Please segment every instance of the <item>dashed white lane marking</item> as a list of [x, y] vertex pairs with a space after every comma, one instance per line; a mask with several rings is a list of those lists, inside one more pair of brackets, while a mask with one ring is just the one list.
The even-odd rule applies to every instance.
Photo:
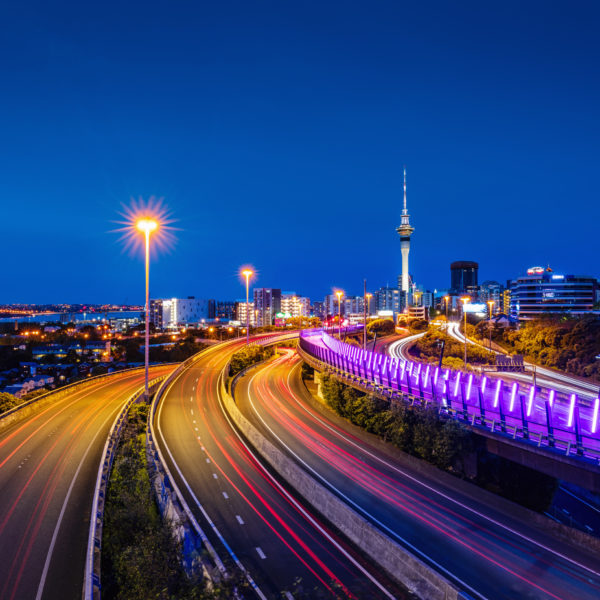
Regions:
[[191, 395], [190, 400], [190, 402], [193, 402], [193, 398]]
[[[201, 450], [205, 452], [206, 450], [204, 446], [201, 446]], [[198, 439], [200, 439], [200, 436], [198, 436]]]
[[240, 525], [244, 525], [245, 524], [241, 516], [240, 515], [236, 515], [236, 518], [238, 522]]
[[199, 436], [198, 434], [197, 439], [200, 440], [201, 438], [200, 434]]
[[288, 591], [286, 591], [285, 594], [285, 598], [288, 600], [295, 600], [293, 595]]
[[266, 556], [260, 547], [256, 547], [255, 549], [257, 553], [261, 559], [266, 559]]
[[198, 431], [198, 427], [193, 428], [196, 430], [194, 431]]
[[210, 463], [210, 461], [211, 463], [210, 458], [206, 458], [206, 463]]
[[214, 479], [218, 479], [218, 477], [217, 473], [213, 473], [213, 477]]
[[229, 497], [227, 493], [228, 492], [222, 492], [223, 496], [225, 499], [229, 499]]
[[196, 422], [196, 420], [193, 420], [194, 425]]
[[191, 414], [193, 415], [194, 413], [193, 409], [190, 409]]

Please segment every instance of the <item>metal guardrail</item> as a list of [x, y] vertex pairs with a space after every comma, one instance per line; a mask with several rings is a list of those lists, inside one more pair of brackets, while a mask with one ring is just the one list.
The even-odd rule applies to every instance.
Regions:
[[[103, 451], [97, 475], [91, 512], [90, 525], [86, 555], [83, 596], [84, 600], [100, 600], [101, 596], [101, 551], [104, 510], [107, 487], [115, 456], [115, 453], [129, 409], [134, 402], [144, 395], [145, 391], [143, 386], [134, 393], [125, 403], [111, 426]], [[167, 376], [161, 376], [152, 380], [149, 385], [149, 389], [155, 389]]]
[[[485, 376], [446, 369], [386, 356], [343, 343], [322, 331], [314, 330], [300, 333], [299, 352], [317, 360], [321, 367], [337, 374], [349, 383], [380, 394], [389, 399], [436, 406], [441, 413], [502, 437], [508, 437], [528, 445], [541, 446], [596, 465], [600, 463], [600, 397], [590, 406], [581, 405], [575, 394], [566, 397], [555, 390], [532, 385], [525, 388], [526, 393], [522, 394], [518, 383], [507, 384], [500, 379], [492, 381]], [[580, 411], [586, 411], [585, 418], [580, 418]]]

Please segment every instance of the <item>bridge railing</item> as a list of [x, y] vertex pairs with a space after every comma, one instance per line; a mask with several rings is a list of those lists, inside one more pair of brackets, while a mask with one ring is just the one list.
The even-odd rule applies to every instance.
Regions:
[[566, 395], [554, 389], [489, 378], [484, 374], [469, 373], [391, 357], [342, 342], [322, 330], [308, 330], [300, 333], [299, 344], [300, 350], [316, 359], [325, 367], [365, 389], [374, 391], [391, 399], [434, 406], [448, 416], [501, 435], [507, 435], [517, 440], [554, 449], [585, 460], [600, 462], [600, 398], [596, 398], [592, 403], [582, 402], [576, 394]]

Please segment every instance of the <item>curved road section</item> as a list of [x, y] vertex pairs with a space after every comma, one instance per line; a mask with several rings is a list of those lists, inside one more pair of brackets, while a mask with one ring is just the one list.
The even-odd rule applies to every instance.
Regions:
[[299, 376], [300, 359], [290, 351], [246, 376], [236, 387], [236, 402], [247, 418], [270, 440], [322, 483], [390, 537], [457, 585], [467, 597], [490, 600], [528, 598], [593, 600], [600, 597], [600, 562], [598, 557], [567, 545], [511, 515], [511, 503], [494, 500], [490, 494], [413, 460], [333, 414], [314, 400]]
[[298, 502], [256, 458], [245, 441], [237, 432], [224, 410], [219, 389], [223, 370], [233, 353], [244, 345], [240, 341], [216, 346], [206, 351], [171, 383], [163, 395], [156, 412], [154, 434], [170, 472], [195, 518], [229, 573], [241, 573], [249, 585], [241, 592], [245, 597], [274, 598], [310, 598], [333, 597], [382, 598], [403, 597], [385, 576], [378, 573], [326, 524]]
[[[82, 593], [86, 550], [92, 501], [99, 463], [109, 430], [118, 412], [129, 397], [143, 385], [143, 371], [120, 373], [79, 386], [51, 403], [44, 401], [25, 418], [12, 423], [0, 431], [0, 596], [1, 600], [60, 600], [80, 598]], [[151, 377], [169, 374], [174, 366], [151, 368]]]

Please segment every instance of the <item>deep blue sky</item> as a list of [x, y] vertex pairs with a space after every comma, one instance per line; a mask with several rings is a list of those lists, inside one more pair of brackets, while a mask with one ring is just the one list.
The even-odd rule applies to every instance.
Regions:
[[111, 231], [121, 203], [135, 197], [163, 196], [179, 223], [177, 247], [152, 263], [152, 296], [242, 297], [237, 268], [251, 262], [261, 273], [255, 285], [292, 289], [318, 300], [335, 285], [360, 293], [364, 276], [370, 288], [394, 282], [401, 265], [396, 227], [400, 221], [402, 165], [407, 164], [409, 212], [415, 229], [410, 258], [413, 277], [429, 288], [449, 286], [449, 262], [464, 259], [480, 262], [480, 279], [507, 280], [534, 264], [551, 264], [557, 271], [598, 276], [600, 112], [600, 5], [596, 2], [290, 2], [38, 3], [3, 3], [1, 8], [0, 183], [3, 272], [0, 302], [143, 302], [143, 259], [124, 254]]

